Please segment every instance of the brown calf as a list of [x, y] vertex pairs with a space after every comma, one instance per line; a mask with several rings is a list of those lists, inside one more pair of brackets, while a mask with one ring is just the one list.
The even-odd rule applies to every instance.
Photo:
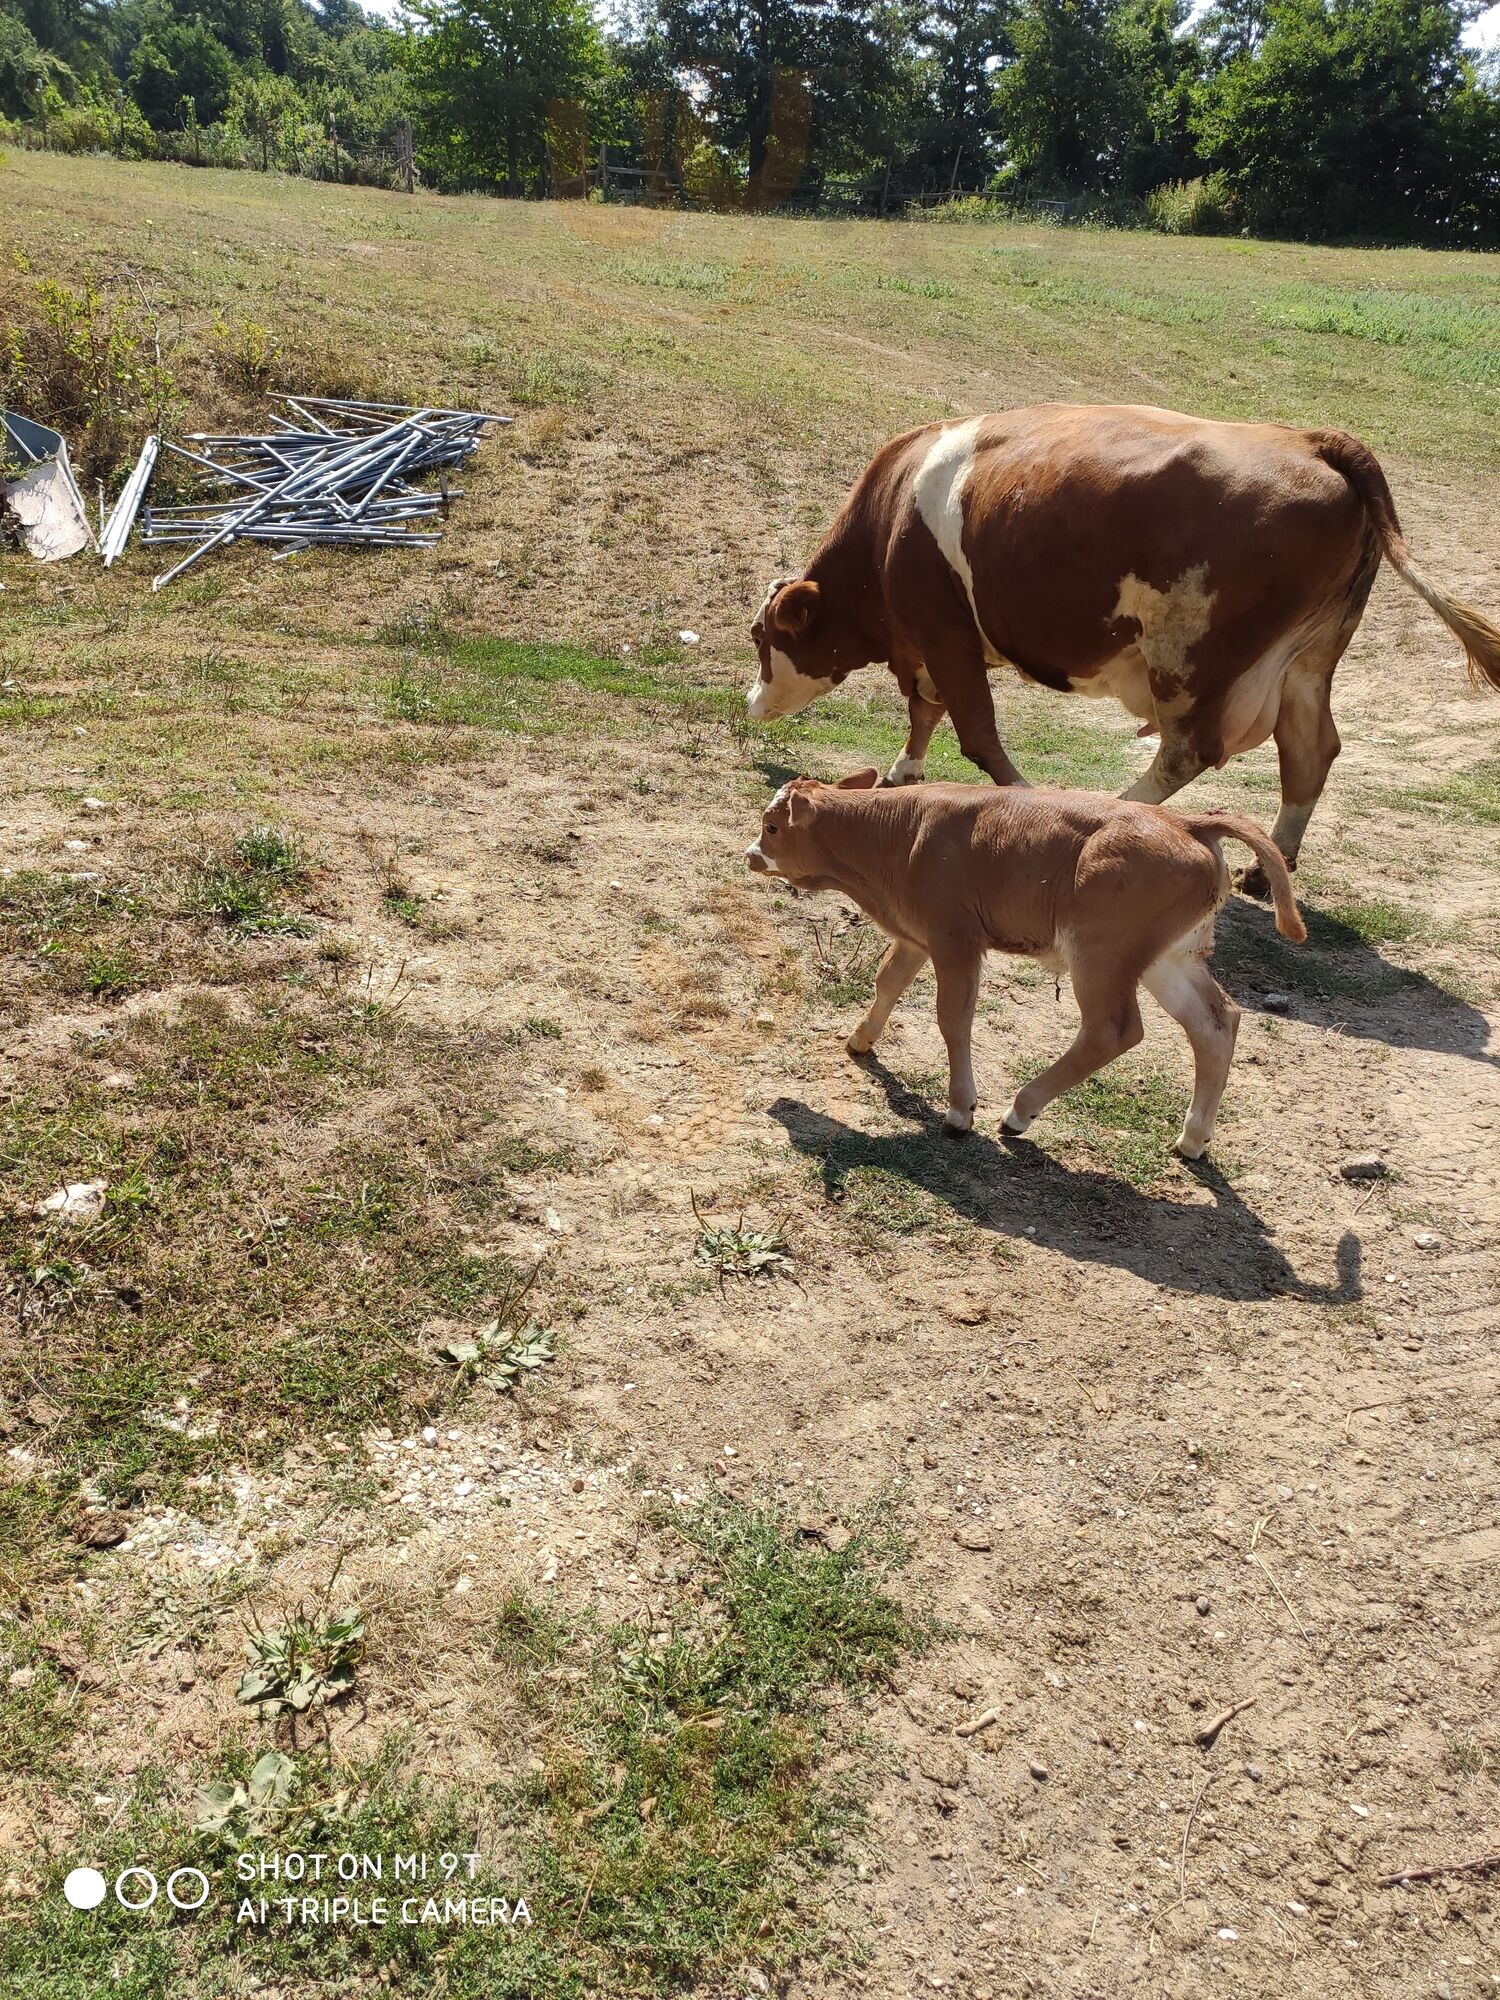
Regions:
[[887, 661], [910, 707], [910, 736], [885, 783], [919, 780], [930, 736], [947, 711], [965, 755], [999, 784], [1023, 782], [998, 736], [988, 670], [1003, 663], [1055, 690], [1115, 697], [1161, 739], [1152, 765], [1125, 796], [1160, 803], [1202, 772], [1275, 736], [1283, 797], [1272, 837], [1291, 866], [1340, 744], [1330, 709], [1330, 678], [1357, 626], [1383, 556], [1464, 643], [1472, 678], [1500, 687], [1500, 630], [1424, 576], [1410, 557], [1381, 466], [1362, 442], [1342, 432], [1209, 421], [1154, 408], [1052, 404], [924, 427], [891, 441], [872, 460], [801, 578], [773, 582], [752, 628], [761, 666], [748, 703], [758, 720], [792, 714], [869, 662]]
[[1298, 942], [1306, 936], [1283, 859], [1263, 829], [1237, 815], [1189, 815], [1100, 795], [1019, 788], [996, 792], [958, 784], [879, 790], [873, 768], [830, 786], [802, 777], [782, 787], [764, 814], [760, 837], [746, 852], [752, 870], [779, 875], [800, 889], [833, 889], [849, 897], [893, 940], [877, 971], [875, 1001], [847, 1044], [854, 1055], [870, 1051], [894, 1006], [930, 958], [936, 974], [938, 1019], [951, 1065], [946, 1128], [958, 1135], [971, 1129], [977, 1098], [971, 1062], [971, 1034], [983, 953], [992, 949], [1028, 957], [1070, 977], [1082, 1020], [1073, 1045], [1017, 1094], [1002, 1121], [1007, 1132], [1022, 1134], [1048, 1103], [1141, 1041], [1143, 1030], [1136, 992], [1141, 984], [1183, 1028], [1193, 1049], [1196, 1085], [1176, 1149], [1190, 1159], [1207, 1150], [1232, 1057], [1240, 1013], [1207, 970], [1216, 914], [1229, 887], [1219, 841], [1228, 836], [1250, 847], [1267, 872], [1280, 933]]

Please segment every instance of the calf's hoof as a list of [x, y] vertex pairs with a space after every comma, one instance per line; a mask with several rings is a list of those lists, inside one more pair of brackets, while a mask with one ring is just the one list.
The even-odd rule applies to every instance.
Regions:
[[1023, 1136], [1033, 1121], [1033, 1117], [1020, 1113], [1014, 1101], [1004, 1114], [1001, 1122], [1003, 1131], [1013, 1136]]
[[1174, 1145], [1174, 1152], [1184, 1160], [1195, 1161], [1202, 1159], [1208, 1151], [1211, 1135], [1194, 1135], [1184, 1128]]
[[951, 1107], [945, 1112], [943, 1125], [944, 1135], [951, 1139], [960, 1139], [968, 1136], [972, 1129], [973, 1121], [973, 1110], [963, 1111]]
[[853, 1032], [846, 1042], [846, 1052], [853, 1057], [861, 1057], [868, 1054], [873, 1049], [876, 1037], [861, 1027]]

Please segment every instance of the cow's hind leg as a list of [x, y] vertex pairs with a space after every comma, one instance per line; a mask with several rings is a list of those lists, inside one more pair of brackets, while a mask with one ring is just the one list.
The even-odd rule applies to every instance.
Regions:
[[928, 954], [922, 947], [900, 938], [892, 941], [877, 970], [874, 999], [864, 1018], [849, 1039], [847, 1046], [849, 1053], [856, 1056], [868, 1053], [884, 1029], [893, 1008], [926, 964]]
[[1212, 1140], [1218, 1109], [1233, 1056], [1240, 1016], [1239, 1010], [1209, 973], [1203, 956], [1201, 936], [1179, 942], [1146, 969], [1141, 982], [1159, 1005], [1183, 1027], [1193, 1051], [1195, 1068], [1194, 1093], [1175, 1149], [1186, 1159], [1199, 1159]]
[[[1285, 678], [1274, 733], [1278, 751], [1282, 799], [1272, 835], [1290, 868], [1295, 868], [1304, 834], [1342, 745], [1331, 711], [1332, 663], [1312, 670], [1300, 660], [1295, 662]], [[1257, 863], [1240, 874], [1239, 887], [1248, 894], [1264, 897], [1270, 892], [1263, 871]]]
[[1081, 1016], [1079, 1030], [1069, 1049], [1054, 1063], [1017, 1092], [1001, 1123], [1007, 1132], [1022, 1135], [1046, 1105], [1142, 1041], [1144, 1031], [1136, 995], [1136, 973], [1117, 961], [1095, 967], [1073, 966], [1073, 985]]

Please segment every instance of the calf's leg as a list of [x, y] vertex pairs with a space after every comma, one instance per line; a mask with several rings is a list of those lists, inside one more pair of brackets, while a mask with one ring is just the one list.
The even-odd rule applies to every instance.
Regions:
[[1175, 1148], [1185, 1159], [1200, 1159], [1212, 1140], [1219, 1104], [1226, 1084], [1238, 1033], [1240, 1011], [1213, 978], [1198, 950], [1175, 948], [1157, 959], [1142, 975], [1142, 983], [1160, 1006], [1183, 1027], [1193, 1050], [1195, 1069], [1194, 1094]]
[[1023, 1134], [1046, 1105], [1139, 1043], [1144, 1032], [1136, 996], [1136, 974], [1119, 964], [1093, 968], [1072, 968], [1074, 990], [1082, 1020], [1073, 1044], [1051, 1066], [1017, 1092], [1002, 1121], [1005, 1131], [1018, 1135]]
[[981, 953], [976, 949], [970, 952], [957, 951], [933, 956], [937, 983], [937, 1019], [948, 1051], [950, 1076], [949, 1103], [944, 1122], [949, 1135], [960, 1136], [971, 1130], [978, 1097], [972, 1067], [972, 1023], [978, 996]]
[[893, 1008], [907, 990], [927, 961], [926, 949], [899, 937], [891, 942], [876, 973], [875, 996], [864, 1018], [852, 1034], [847, 1045], [849, 1053], [856, 1056], [868, 1053], [884, 1029]]

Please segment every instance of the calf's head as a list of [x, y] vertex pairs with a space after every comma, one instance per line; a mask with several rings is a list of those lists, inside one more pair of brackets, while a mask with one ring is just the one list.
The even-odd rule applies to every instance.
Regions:
[[859, 634], [830, 609], [820, 584], [812, 579], [774, 579], [750, 629], [760, 660], [760, 674], [746, 694], [750, 715], [758, 721], [794, 715], [868, 662], [869, 654]]
[[838, 886], [830, 875], [830, 855], [820, 833], [820, 795], [873, 789], [878, 783], [878, 772], [869, 768], [829, 786], [803, 776], [783, 785], [766, 808], [759, 837], [746, 851], [747, 866], [754, 872], [779, 875], [796, 887], [811, 889]]

